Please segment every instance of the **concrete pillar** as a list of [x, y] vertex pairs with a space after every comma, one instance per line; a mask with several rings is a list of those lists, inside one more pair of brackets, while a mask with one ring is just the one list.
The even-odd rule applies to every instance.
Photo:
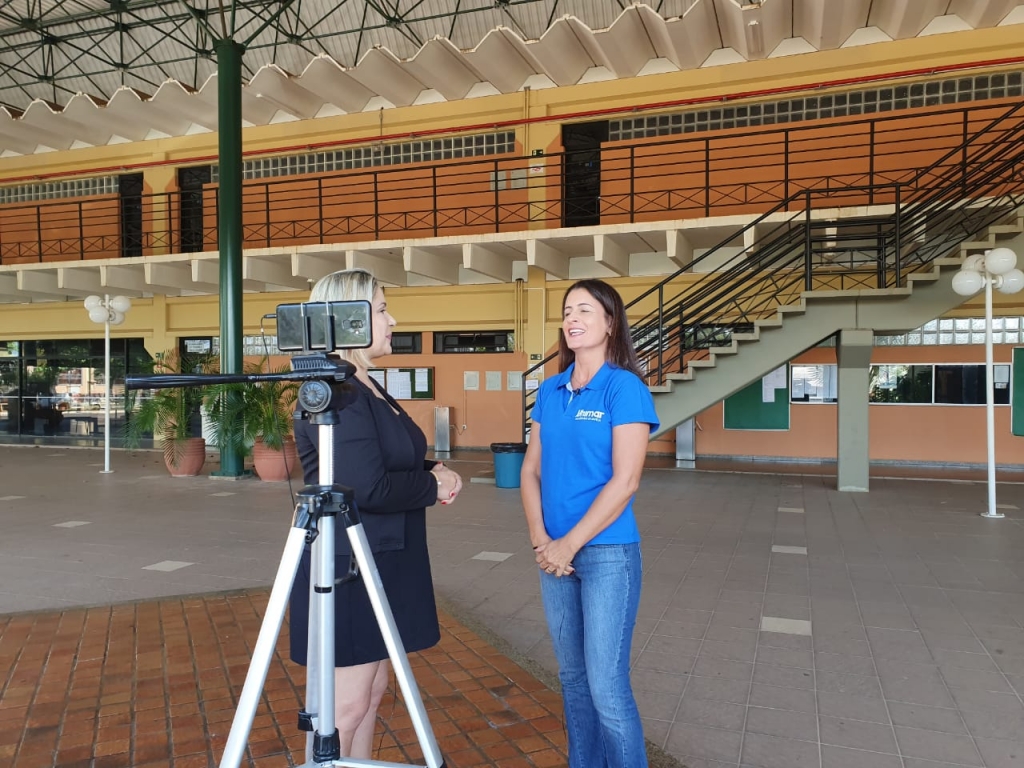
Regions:
[[527, 158], [526, 181], [529, 212], [529, 229], [542, 229], [560, 225], [561, 211], [557, 201], [561, 196], [561, 185], [559, 181], [560, 161], [558, 157], [550, 158], [534, 155], [537, 151], [543, 154], [561, 151], [561, 125], [557, 123], [530, 122], [533, 118], [546, 116], [548, 112], [545, 105], [535, 103], [537, 99], [532, 90], [528, 88], [523, 91], [523, 112], [524, 124], [519, 130], [518, 135], [524, 154]]
[[173, 253], [172, 244], [176, 244], [175, 233], [177, 224], [175, 215], [178, 211], [178, 203], [173, 199], [177, 191], [177, 168], [169, 166], [161, 165], [143, 169], [145, 193], [149, 202], [150, 212], [143, 217], [145, 251], [145, 256]]
[[873, 331], [861, 329], [844, 329], [839, 332], [837, 348], [838, 376], [838, 445], [837, 449], [838, 465], [838, 491], [867, 492], [869, 488], [869, 372], [873, 342]]
[[151, 313], [151, 319], [152, 335], [144, 336], [144, 345], [147, 351], [154, 357], [176, 347], [177, 339], [169, 328], [167, 298], [163, 295], [154, 295], [152, 300]]

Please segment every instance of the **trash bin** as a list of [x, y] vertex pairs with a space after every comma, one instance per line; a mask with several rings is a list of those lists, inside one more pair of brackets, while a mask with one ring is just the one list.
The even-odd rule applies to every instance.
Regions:
[[490, 447], [494, 455], [495, 477], [495, 485], [500, 488], [520, 488], [520, 475], [524, 457], [527, 447], [526, 443], [492, 443]]

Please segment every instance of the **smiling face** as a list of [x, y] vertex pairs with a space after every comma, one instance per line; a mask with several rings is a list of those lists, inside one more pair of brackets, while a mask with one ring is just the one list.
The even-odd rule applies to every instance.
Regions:
[[566, 296], [563, 308], [563, 324], [562, 328], [568, 348], [578, 356], [583, 350], [600, 349], [603, 356], [611, 331], [611, 319], [599, 301], [588, 291], [582, 288], [578, 288], [569, 292]]
[[367, 358], [371, 360], [388, 355], [392, 353], [391, 336], [391, 329], [397, 324], [394, 318], [387, 310], [387, 303], [382, 289], [378, 288], [375, 293], [371, 305], [372, 344], [366, 351]]

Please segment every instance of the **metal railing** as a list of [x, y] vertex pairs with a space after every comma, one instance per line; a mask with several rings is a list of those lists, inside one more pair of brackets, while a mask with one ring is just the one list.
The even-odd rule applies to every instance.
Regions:
[[[581, 207], [594, 207], [595, 223], [610, 224], [776, 211], [785, 200], [786, 209], [832, 205], [831, 194], [841, 194], [849, 205], [893, 204], [895, 191], [921, 169], [951, 151], [966, 153], [967, 141], [994, 115], [992, 103], [955, 108], [898, 112], [865, 118], [664, 137], [604, 145], [600, 150], [599, 188], [580, 198], [565, 182], [566, 152], [530, 157], [500, 155], [477, 159], [384, 167], [246, 182], [243, 192], [243, 247], [255, 248], [514, 231], [564, 226]], [[130, 207], [115, 195], [0, 206], [0, 264], [37, 263], [217, 250], [217, 186], [208, 184], [203, 190], [132, 196]], [[799, 194], [814, 189], [810, 199]]]
[[[756, 321], [774, 316], [779, 308], [797, 303], [806, 291], [904, 287], [907, 275], [924, 269], [1024, 205], [1024, 103], [1019, 103], [987, 122], [957, 146], [902, 180], [868, 189], [861, 187], [804, 189], [777, 203], [737, 233], [631, 301], [626, 308], [645, 312], [632, 327], [632, 336], [649, 385], [665, 384], [668, 374], [682, 372], [690, 361], [706, 359], [713, 347], [729, 345], [733, 333], [752, 331]], [[846, 207], [868, 194], [893, 201], [890, 215], [825, 219], [815, 213], [821, 209]], [[524, 440], [529, 428], [529, 416], [536, 394], [523, 389]], [[524, 372], [524, 379], [554, 360], [556, 352]], [[730, 243], [753, 240], [753, 244], [730, 254]]]

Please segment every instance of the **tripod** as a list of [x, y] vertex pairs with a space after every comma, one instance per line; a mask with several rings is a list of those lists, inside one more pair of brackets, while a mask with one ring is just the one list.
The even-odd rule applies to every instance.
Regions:
[[312, 542], [306, 695], [305, 710], [299, 714], [299, 728], [308, 732], [304, 766], [341, 766], [355, 768], [397, 768], [404, 764], [341, 757], [339, 737], [334, 724], [335, 706], [334, 672], [335, 526], [339, 516], [346, 530], [358, 569], [348, 575], [363, 580], [428, 768], [445, 768], [421, 698], [350, 489], [333, 483], [334, 451], [334, 431], [340, 418], [337, 410], [326, 410], [330, 397], [324, 398], [322, 388], [306, 394], [303, 389], [318, 382], [306, 382], [300, 387], [299, 406], [308, 406], [310, 422], [318, 426], [319, 458], [319, 484], [304, 487], [299, 493], [293, 520], [219, 768], [236, 768], [240, 766], [306, 540]]

